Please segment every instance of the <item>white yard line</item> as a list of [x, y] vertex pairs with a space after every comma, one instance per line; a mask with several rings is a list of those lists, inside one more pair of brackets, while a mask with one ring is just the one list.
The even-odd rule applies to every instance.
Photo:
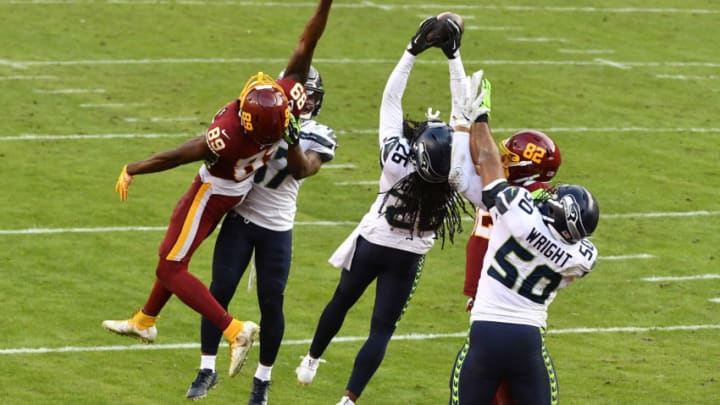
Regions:
[[15, 75], [13, 76], [0, 76], [0, 81], [6, 81], [27, 80], [53, 80], [58, 78], [57, 76], [41, 75]]
[[[23, 61], [0, 60], [0, 66], [5, 65], [16, 68], [25, 69], [32, 67], [71, 66], [85, 65], [89, 66], [102, 65], [142, 65], [165, 64], [238, 64], [279, 64], [286, 63], [287, 59], [277, 58], [163, 58], [153, 59], [145, 58], [143, 59], [107, 59], [85, 60]], [[648, 62], [626, 61], [610, 61], [601, 59], [584, 61], [562, 60], [464, 60], [465, 65], [518, 65], [522, 66], [529, 65], [566, 66], [608, 66], [626, 68], [661, 67], [702, 67], [715, 68], [720, 67], [720, 62], [695, 62], [673, 61]], [[393, 65], [398, 61], [390, 59], [314, 58], [314, 62], [320, 65], [333, 64], [340, 64], [367, 65], [372, 64]], [[421, 60], [416, 61], [417, 64], [444, 65], [448, 63], [443, 60]]]
[[[434, 3], [418, 4], [381, 4], [371, 1], [358, 1], [354, 2], [333, 4], [333, 8], [363, 9], [377, 9], [389, 11], [401, 9], [415, 10], [420, 9], [477, 10], [490, 10], [516, 12], [582, 13], [627, 13], [650, 14], [687, 14], [710, 15], [720, 14], [720, 10], [716, 9], [683, 8], [669, 7], [613, 7], [539, 6], [491, 5]], [[90, 4], [113, 5], [177, 5], [206, 7], [210, 6], [221, 7], [231, 6], [236, 7], [251, 7], [314, 8], [318, 5], [311, 1], [303, 3], [276, 1], [251, 1], [233, 0], [217, 1], [187, 0], [0, 0], [0, 4], [7, 5], [86, 5]]]
[[[104, 346], [62, 347], [50, 348], [46, 347], [34, 348], [12, 348], [0, 349], [0, 355], [58, 353], [81, 352], [124, 351], [147, 350], [155, 350], [196, 349], [201, 346], [197, 343], [179, 343], [175, 344], [145, 344]], [[657, 326], [647, 327], [623, 327], [589, 328], [549, 329], [546, 334], [584, 334], [607, 333], [644, 333], [690, 331], [720, 329], [720, 325], [716, 324], [698, 325]], [[392, 340], [428, 340], [454, 338], [463, 338], [467, 335], [467, 331], [453, 333], [423, 334], [409, 334], [392, 336]], [[336, 337], [332, 341], [336, 343], [359, 342], [367, 340], [367, 336], [346, 336], [344, 337]], [[297, 340], [285, 340], [281, 343], [286, 346], [295, 345], [306, 345], [311, 343], [311, 339], [301, 339]], [[225, 342], [221, 346], [228, 346]]]
[[[163, 231], [167, 230], [165, 226], [129, 226], [125, 227], [105, 227], [83, 228], [37, 228], [15, 229], [0, 229], [0, 235], [20, 235], [43, 234], [70, 233], [87, 233], [110, 232], [134, 232]], [[663, 212], [639, 213], [617, 214], [603, 214], [600, 218], [607, 219], [630, 218], [654, 218], [677, 217], [710, 216], [720, 215], [720, 211], [689, 211], [687, 212]], [[297, 221], [294, 225], [303, 226], [340, 226], [357, 225], [357, 222], [351, 221]], [[652, 258], [649, 254], [642, 253], [649, 257], [641, 257], [627, 256], [627, 258]], [[623, 255], [616, 257], [623, 258], [615, 260], [624, 260]], [[615, 256], [607, 256], [611, 258]]]
[[129, 107], [144, 106], [146, 103], [139, 103], [84, 103], [80, 104], [80, 108], [120, 108]]
[[651, 254], [642, 253], [640, 254], [627, 255], [613, 256], [602, 256], [598, 257], [598, 260], [623, 260], [644, 259], [650, 259], [655, 258], [657, 257]]
[[[0, 135], [0, 142], [5, 141], [61, 140], [111, 139], [144, 138], [188, 138], [200, 134], [184, 133], [110, 133], [108, 134], [38, 134]], [[680, 134], [693, 133], [720, 133], [720, 127], [698, 128], [689, 127], [673, 128], [627, 127], [603, 127], [599, 128], [585, 127], [552, 127], [548, 128], [535, 128], [548, 133], [643, 133], [655, 134], [660, 133], [676, 133]], [[377, 134], [377, 128], [369, 128], [365, 129], [358, 129], [336, 130], [337, 134], [344, 135], [351, 134]], [[527, 128], [493, 128], [493, 133], [515, 133]]]
[[676, 281], [684, 281], [701, 280], [716, 279], [720, 279], [720, 274], [703, 274], [705, 275], [682, 276], [677, 276], [655, 277], [650, 277], [642, 278], [643, 281], [653, 282]]
[[156, 117], [144, 118], [128, 117], [123, 120], [131, 123], [144, 122], [151, 122], [155, 123], [160, 122], [178, 122], [195, 121], [199, 121], [200, 119], [196, 117]]
[[101, 88], [95, 89], [77, 89], [67, 88], [65, 89], [53, 89], [49, 90], [43, 89], [34, 89], [33, 92], [39, 94], [101, 94], [106, 92], [106, 90]]

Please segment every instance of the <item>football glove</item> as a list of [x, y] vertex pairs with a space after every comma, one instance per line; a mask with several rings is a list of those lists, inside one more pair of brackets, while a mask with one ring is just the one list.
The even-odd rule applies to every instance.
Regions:
[[470, 312], [472, 309], [474, 305], [474, 300], [471, 296], [471, 298], [468, 298], [466, 305], [466, 312]]
[[483, 71], [479, 70], [470, 77], [466, 77], [464, 85], [464, 90], [463, 105], [461, 111], [462, 116], [468, 123], [479, 122], [487, 122], [489, 118], [491, 109], [491, 84], [489, 80], [483, 77]]
[[448, 33], [449, 39], [439, 46], [448, 59], [453, 59], [457, 57], [460, 46], [461, 46], [462, 30], [458, 23], [451, 18], [445, 19], [445, 27]]
[[119, 193], [120, 197], [122, 201], [126, 201], [128, 197], [128, 191], [134, 177], [127, 173], [127, 165], [124, 165], [115, 186], [115, 192]]
[[433, 28], [437, 20], [437, 17], [429, 17], [423, 21], [420, 25], [418, 30], [411, 40], [407, 47], [407, 51], [413, 55], [416, 56], [427, 49], [432, 46], [427, 42], [427, 35]]
[[284, 135], [284, 139], [290, 147], [295, 147], [299, 145], [300, 139], [300, 126], [298, 122], [294, 116], [290, 113], [289, 123]]

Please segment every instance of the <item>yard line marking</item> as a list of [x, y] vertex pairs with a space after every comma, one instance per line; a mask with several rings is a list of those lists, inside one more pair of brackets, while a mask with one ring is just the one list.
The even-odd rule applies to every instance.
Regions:
[[708, 211], [703, 210], [699, 211], [675, 212], [663, 212], [641, 213], [615, 214], [601, 214], [601, 217], [605, 219], [639, 218], [667, 217], [676, 217], [699, 216], [711, 216], [720, 215], [720, 211]]
[[354, 164], [326, 164], [321, 167], [324, 169], [355, 169], [357, 166]]
[[127, 122], [135, 123], [140, 122], [166, 122], [187, 121], [196, 121], [200, 120], [196, 117], [162, 117], [140, 118], [129, 117], [123, 119]]
[[536, 37], [515, 37], [513, 38], [508, 38], [509, 41], [518, 42], [535, 42], [539, 43], [550, 42], [570, 42], [566, 39], [562, 38]]
[[[196, 349], [200, 347], [200, 343], [179, 343], [175, 344], [145, 344], [108, 346], [62, 347], [50, 348], [46, 347], [32, 348], [0, 349], [0, 354], [8, 355], [13, 354], [32, 354], [55, 353], [82, 352], [121, 351], [144, 350], [191, 349]], [[639, 327], [578, 328], [548, 330], [546, 334], [609, 333], [628, 332], [632, 333], [643, 332], [693, 331], [700, 330], [720, 329], [720, 324], [708, 324], [704, 325], [690, 325]], [[463, 338], [467, 336], [467, 331], [453, 333], [419, 334], [394, 335], [391, 339], [396, 341], [407, 340], [429, 340], [451, 338]], [[332, 338], [333, 343], [361, 342], [366, 340], [367, 336], [343, 336]], [[299, 339], [295, 340], [283, 340], [281, 345], [306, 345], [311, 343], [312, 339]], [[224, 341], [221, 346], [228, 346]]]
[[616, 52], [613, 50], [588, 49], [558, 49], [559, 54], [560, 53], [573, 54], [611, 54]]
[[84, 103], [79, 105], [82, 108], [120, 108], [125, 107], [144, 106], [146, 103]]
[[[610, 7], [532, 6], [494, 5], [474, 5], [462, 4], [450, 5], [438, 3], [418, 4], [379, 4], [369, 1], [363, 1], [358, 3], [338, 4], [333, 5], [333, 8], [342, 8], [359, 9], [363, 8], [387, 10], [406, 9], [435, 9], [439, 8], [461, 10], [486, 10], [520, 12], [532, 12], [537, 11], [561, 13], [645, 13], [650, 14], [663, 13], [692, 14], [719, 14], [720, 10], [714, 9], [681, 8], [673, 7], [662, 8], [658, 7]], [[179, 4], [187, 6], [228, 6], [300, 8], [313, 8], [317, 5], [311, 2], [301, 3], [294, 3], [275, 1], [266, 2], [233, 0], [216, 1], [186, 0], [171, 1], [167, 0], [33, 0], [1, 0], [0, 4], [15, 5], [52, 5], [56, 4], [65, 5], [80, 4], [131, 5], [158, 5]]]
[[658, 74], [654, 76], [657, 78], [665, 79], [688, 80], [711, 80], [720, 79], [720, 76], [714, 75], [708, 75], [704, 76], [698, 75], [676, 75], [662, 74]]
[[[128, 226], [124, 227], [106, 227], [84, 228], [31, 228], [10, 230], [6, 229], [4, 230], [0, 229], [0, 235], [37, 234], [76, 233], [115, 232], [156, 231], [164, 231], [167, 227], [153, 226]], [[720, 215], [720, 211], [693, 211], [689, 212], [673, 212], [641, 213], [617, 214], [606, 214], [600, 216], [605, 219], [632, 218], [652, 218]], [[294, 225], [305, 226], [334, 226], [357, 225], [357, 221], [296, 221]], [[472, 221], [472, 219], [466, 217], [465, 221]]]
[[376, 185], [378, 184], [378, 180], [370, 180], [366, 181], [353, 181], [335, 182], [334, 185], [338, 186], [342, 186], [363, 185]]
[[13, 76], [0, 76], [0, 81], [4, 81], [25, 80], [50, 80], [57, 79], [57, 76], [41, 75], [15, 75]]
[[720, 274], [703, 274], [705, 275], [685, 276], [668, 276], [664, 277], [656, 276], [652, 277], [642, 278], [643, 281], [653, 282], [672, 281], [680, 281], [697, 280], [720, 279]]
[[651, 254], [642, 253], [642, 254], [627, 255], [615, 256], [602, 256], [598, 257], [598, 260], [622, 260], [643, 259], [650, 259], [655, 258], [657, 257]]
[[[158, 138], [174, 138], [185, 137], [189, 138], [200, 134], [180, 133], [138, 133], [116, 134], [111, 133], [109, 134], [60, 134], [56, 135], [48, 134], [31, 134], [9, 135], [0, 135], [0, 141], [50, 140], [74, 140], [97, 139]], [[625, 133], [629, 132], [640, 133], [720, 133], [720, 128], [660, 128], [638, 127], [604, 127], [600, 128], [582, 127], [552, 127], [548, 128], [535, 128], [547, 133]], [[358, 129], [336, 130], [335, 132], [340, 135], [365, 134], [377, 134], [377, 128], [367, 129]], [[493, 128], [493, 133], [515, 133], [527, 128]], [[115, 105], [105, 105], [111, 107]]]
[[[0, 61], [0, 65], [4, 64], [14, 68], [25, 69], [32, 67], [63, 66], [69, 66], [86, 65], [91, 66], [114, 65], [183, 64], [249, 64], [268, 63], [279, 64], [286, 63], [288, 59], [274, 58], [163, 58], [153, 59], [145, 58], [143, 59], [81, 60], [29, 61]], [[675, 62], [671, 61], [657, 62], [629, 62], [609, 61], [601, 59], [584, 61], [542, 60], [464, 60], [465, 65], [503, 65], [578, 66], [607, 66], [628, 68], [629, 67], [706, 67], [715, 68], [720, 67], [720, 62]], [[393, 59], [316, 58], [315, 61], [319, 64], [347, 64], [362, 65], [373, 64], [394, 65], [397, 61]], [[416, 64], [427, 64], [431, 65], [446, 64], [443, 60], [417, 60]]]
[[594, 60], [603, 64], [621, 69], [626, 70], [631, 69], [631, 65], [630, 67], [629, 64], [625, 63], [621, 63], [604, 59], [598, 59], [600, 58]]
[[82, 94], [95, 93], [99, 94], [101, 93], [105, 93], [105, 89], [58, 89], [52, 90], [34, 89], [33, 92], [40, 94]]
[[466, 26], [464, 30], [475, 31], [515, 31], [524, 30], [524, 27], [504, 26]]
[[713, 298], [708, 300], [711, 302], [718, 303], [720, 303], [720, 298]]
[[12, 141], [35, 140], [76, 140], [99, 139], [113, 139], [144, 138], [178, 138], [182, 137], [189, 138], [194, 135], [187, 133], [147, 133], [145, 134], [78, 134], [60, 135], [38, 134], [25, 134], [14, 136], [0, 136], [0, 141]]

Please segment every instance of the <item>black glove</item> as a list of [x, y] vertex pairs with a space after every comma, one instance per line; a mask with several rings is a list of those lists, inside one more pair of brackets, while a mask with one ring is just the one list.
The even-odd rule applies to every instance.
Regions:
[[407, 51], [412, 54], [416, 56], [427, 49], [432, 46], [427, 42], [427, 35], [432, 29], [437, 21], [437, 17], [429, 17], [421, 23], [417, 32], [411, 39], [410, 43], [408, 44]]
[[300, 132], [301, 132], [299, 123], [291, 113], [289, 119], [289, 123], [284, 135], [284, 139], [289, 147], [295, 147], [299, 145], [300, 139]]
[[461, 27], [452, 19], [448, 18], [445, 22], [445, 29], [447, 30], [449, 39], [439, 46], [448, 59], [454, 59], [457, 55], [457, 53], [461, 45], [462, 31]]

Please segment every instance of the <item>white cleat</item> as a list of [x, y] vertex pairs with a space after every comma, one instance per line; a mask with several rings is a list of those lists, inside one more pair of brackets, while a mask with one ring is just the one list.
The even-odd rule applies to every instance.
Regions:
[[253, 343], [259, 337], [260, 327], [256, 323], [249, 321], [244, 321], [242, 330], [235, 337], [230, 343], [230, 352], [231, 358], [229, 370], [229, 375], [232, 377], [238, 374], [245, 363], [250, 349], [252, 347]]
[[307, 385], [312, 383], [317, 372], [319, 365], [324, 360], [318, 359], [314, 359], [308, 355], [303, 357], [303, 358], [299, 366], [295, 370], [297, 377], [297, 379], [300, 384]]
[[348, 396], [343, 396], [343, 398], [335, 405], [355, 405], [355, 401], [354, 403]]
[[136, 317], [134, 316], [133, 318], [125, 320], [106, 320], [102, 322], [102, 327], [109, 331], [119, 335], [135, 337], [146, 343], [153, 343], [157, 337], [157, 329], [154, 325], [144, 328], [138, 324]]

